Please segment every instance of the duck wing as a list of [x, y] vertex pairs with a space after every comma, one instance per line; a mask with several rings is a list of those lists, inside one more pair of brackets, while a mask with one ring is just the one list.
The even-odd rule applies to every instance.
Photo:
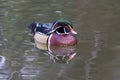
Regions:
[[28, 27], [31, 31], [33, 34], [38, 33], [39, 33], [43, 34], [48, 35], [47, 33], [49, 33], [51, 31], [52, 23], [42, 23], [35, 22], [31, 23]]

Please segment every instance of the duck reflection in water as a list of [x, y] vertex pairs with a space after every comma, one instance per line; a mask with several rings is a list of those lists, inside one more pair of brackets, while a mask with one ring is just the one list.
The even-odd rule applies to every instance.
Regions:
[[74, 58], [77, 53], [76, 52], [76, 45], [72, 46], [49, 46], [44, 44], [38, 43], [40, 42], [35, 41], [35, 44], [38, 49], [46, 51], [46, 53], [50, 58], [50, 59], [56, 63], [67, 64]]

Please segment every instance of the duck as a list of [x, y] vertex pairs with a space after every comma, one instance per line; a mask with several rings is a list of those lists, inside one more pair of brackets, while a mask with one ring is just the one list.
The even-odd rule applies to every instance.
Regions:
[[32, 34], [33, 32], [33, 36], [35, 43], [39, 43], [48, 45], [61, 46], [69, 46], [76, 45], [77, 43], [77, 33], [73, 28], [73, 26], [71, 22], [67, 20], [63, 20], [59, 19], [60, 20], [56, 20], [52, 23], [44, 23], [36, 22], [32, 22], [28, 27], [31, 31]]

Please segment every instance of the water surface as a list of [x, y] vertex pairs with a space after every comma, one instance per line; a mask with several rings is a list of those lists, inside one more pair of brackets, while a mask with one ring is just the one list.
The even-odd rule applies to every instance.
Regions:
[[[1, 0], [0, 3], [0, 80], [119, 80], [120, 78], [120, 35], [119, 37], [120, 31], [120, 25], [119, 21], [120, 17], [120, 1], [118, 0], [74, 0], [48, 0], [9, 0], [11, 1], [5, 0]], [[74, 29], [78, 32], [79, 36], [78, 37], [78, 42], [79, 40], [77, 47], [73, 48], [66, 48], [65, 47], [66, 51], [70, 49], [72, 53], [72, 49], [76, 54], [75, 54], [74, 58], [66, 63], [62, 63], [59, 61], [56, 62], [50, 54], [48, 56], [48, 51], [41, 50], [34, 47], [34, 42], [31, 34], [27, 27], [30, 23], [34, 21], [45, 22], [52, 22], [57, 19], [61, 19], [60, 18], [69, 20], [73, 23], [74, 27]], [[58, 51], [59, 53], [59, 47], [58, 49], [57, 47]]]

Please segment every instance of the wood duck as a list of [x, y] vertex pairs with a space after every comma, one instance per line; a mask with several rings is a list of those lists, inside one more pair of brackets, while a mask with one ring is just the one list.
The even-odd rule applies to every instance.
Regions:
[[40, 43], [49, 45], [62, 46], [74, 45], [77, 44], [77, 40], [76, 35], [77, 33], [73, 30], [73, 26], [69, 21], [65, 20], [57, 20], [52, 23], [44, 23], [34, 22], [32, 23], [28, 26], [31, 31], [34, 35], [34, 40]]

